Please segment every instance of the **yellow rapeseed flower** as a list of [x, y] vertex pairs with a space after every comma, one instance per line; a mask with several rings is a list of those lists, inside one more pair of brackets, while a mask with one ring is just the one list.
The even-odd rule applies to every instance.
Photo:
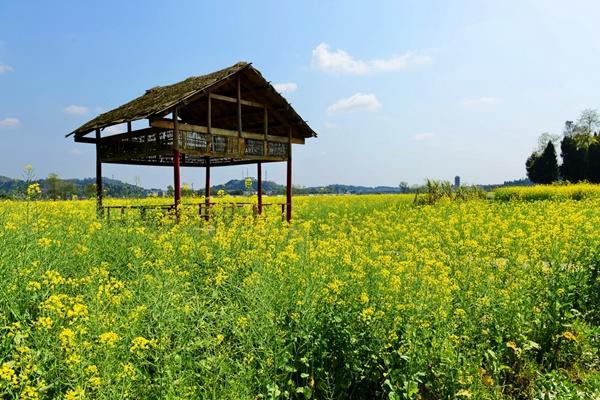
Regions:
[[81, 303], [75, 303], [72, 307], [72, 308], [67, 311], [67, 317], [71, 319], [84, 319], [87, 317], [88, 313], [88, 308], [85, 304]]
[[219, 345], [223, 342], [225, 337], [221, 334], [217, 334], [216, 337], [216, 341], [217, 345]]
[[135, 367], [129, 362], [122, 364], [122, 371], [120, 375], [122, 377], [126, 377], [130, 379], [131, 380], [135, 380], [137, 375], [137, 373]]
[[130, 352], [135, 353], [139, 353], [147, 350], [152, 347], [156, 346], [157, 342], [156, 343], [156, 339], [151, 339], [149, 340], [141, 336], [138, 336], [132, 340], [132, 344], [130, 347]]
[[49, 329], [53, 326], [54, 322], [51, 317], [45, 316], [40, 316], [42, 317], [38, 317], [38, 318], [34, 323], [35, 326], [41, 329]]
[[9, 362], [4, 362], [0, 368], [0, 380], [3, 380], [12, 384], [13, 385], [17, 385], [18, 383], [17, 375]]
[[114, 347], [116, 343], [119, 339], [119, 335], [114, 332], [110, 331], [108, 332], [102, 333], [99, 337], [99, 342], [110, 347]]
[[85, 395], [85, 391], [79, 386], [76, 387], [72, 389], [71, 389], [65, 393], [64, 400], [78, 400], [83, 399]]
[[61, 347], [65, 350], [70, 350], [74, 348], [75, 344], [75, 333], [72, 329], [68, 328], [64, 328], [59, 334], [59, 339], [61, 343]]
[[34, 387], [27, 385], [23, 388], [23, 389], [20, 394], [19, 399], [24, 400], [36, 400], [40, 399], [40, 396], [38, 391]]
[[28, 197], [34, 197], [40, 194], [41, 192], [41, 188], [39, 184], [40, 183], [33, 183], [28, 186], [26, 191]]

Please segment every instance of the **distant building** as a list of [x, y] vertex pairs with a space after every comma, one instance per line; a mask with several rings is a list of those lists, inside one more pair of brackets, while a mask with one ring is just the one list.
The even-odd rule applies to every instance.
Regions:
[[454, 181], [454, 186], [455, 188], [459, 188], [461, 184], [460, 181], [460, 176], [455, 176]]

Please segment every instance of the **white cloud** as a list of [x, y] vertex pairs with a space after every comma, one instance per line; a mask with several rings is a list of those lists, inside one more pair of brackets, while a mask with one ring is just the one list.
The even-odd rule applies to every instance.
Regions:
[[5, 118], [1, 120], [0, 121], [0, 126], [10, 127], [14, 127], [19, 125], [20, 124], [20, 120], [17, 118]]
[[0, 74], [1, 74], [14, 71], [13, 67], [10, 66], [2, 63], [1, 61], [0, 63]]
[[79, 149], [75, 148], [74, 148], [69, 152], [73, 155], [78, 156], [82, 154], [82, 153]]
[[88, 113], [88, 108], [84, 106], [75, 105], [71, 105], [62, 110], [65, 112], [72, 115], [84, 115]]
[[327, 129], [333, 129], [337, 128], [337, 125], [333, 123], [329, 122], [325, 122], [324, 124], [324, 128]]
[[341, 49], [331, 51], [328, 44], [321, 42], [312, 52], [312, 65], [327, 72], [343, 72], [357, 74], [364, 74], [370, 72], [377, 72], [401, 70], [414, 65], [421, 65], [431, 62], [430, 56], [410, 51], [402, 55], [396, 56], [386, 59], [361, 60], [353, 58], [350, 54]]
[[296, 83], [290, 82], [286, 82], [288, 83], [278, 83], [273, 85], [274, 87], [279, 93], [292, 92], [296, 91], [298, 87]]
[[418, 141], [416, 142], [422, 141], [426, 141], [431, 139], [435, 136], [434, 133], [428, 132], [422, 132], [424, 133], [419, 133], [413, 136], [412, 139], [414, 141]]
[[480, 96], [482, 97], [471, 99], [464, 99], [460, 101], [459, 106], [469, 108], [472, 107], [489, 106], [497, 104], [500, 100], [496, 97], [490, 96]]
[[381, 107], [381, 104], [377, 98], [374, 94], [367, 94], [357, 93], [348, 98], [341, 99], [331, 105], [327, 108], [327, 112], [330, 114], [340, 111], [355, 109], [365, 109], [371, 111], [375, 110]]

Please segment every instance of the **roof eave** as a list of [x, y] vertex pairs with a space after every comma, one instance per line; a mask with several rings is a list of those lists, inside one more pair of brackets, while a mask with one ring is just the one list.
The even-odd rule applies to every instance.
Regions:
[[[235, 70], [212, 83], [200, 89], [191, 92], [187, 95], [171, 103], [159, 110], [139, 115], [132, 118], [114, 120], [106, 124], [102, 124], [86, 128], [82, 130], [81, 128], [89, 123], [89, 122], [68, 134], [64, 137], [69, 137], [73, 135], [77, 135], [84, 136], [97, 129], [103, 129], [107, 127], [119, 124], [148, 118], [157, 115], [161, 115], [165, 113], [171, 112], [173, 108], [181, 104], [185, 104], [187, 100], [203, 92], [207, 93], [209, 89], [234, 75], [239, 73], [245, 69], [251, 67], [252, 63], [251, 62], [247, 62]], [[116, 110], [114, 109], [108, 112]]]

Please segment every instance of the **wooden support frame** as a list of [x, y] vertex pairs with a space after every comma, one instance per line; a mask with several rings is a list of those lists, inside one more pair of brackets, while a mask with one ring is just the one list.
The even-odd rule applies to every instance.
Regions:
[[210, 217], [209, 214], [209, 210], [211, 202], [210, 203], [211, 195], [211, 188], [210, 165], [210, 158], [208, 157], [206, 158], [205, 177], [205, 214], [206, 212], [205, 219], [208, 221]]
[[[291, 141], [288, 144], [288, 153], [286, 173], [287, 177], [286, 192], [286, 206], [287, 204], [286, 213], [286, 221], [290, 223], [292, 216], [292, 145]], [[289, 136], [291, 140], [292, 135], [292, 130], [290, 127], [289, 132]]]
[[180, 153], [178, 149], [179, 143], [178, 144], [179, 134], [178, 112], [177, 108], [173, 108], [173, 130], [174, 134], [173, 139], [173, 161], [174, 183], [174, 204], [176, 208], [181, 202], [181, 192], [180, 169]]
[[100, 156], [100, 151], [99, 144], [101, 137], [100, 129], [95, 129], [96, 143], [96, 201], [97, 213], [98, 217], [103, 218], [103, 192], [102, 169], [102, 162]]
[[266, 106], [262, 103], [261, 103], [244, 99], [240, 99], [214, 93], [210, 92], [208, 96], [212, 99], [224, 101], [226, 102], [237, 103], [239, 102], [242, 105], [259, 108], [263, 108]]
[[[174, 210], [182, 203], [180, 166], [202, 166], [206, 168], [205, 202], [199, 208], [205, 207], [208, 220], [211, 195], [210, 181], [211, 167], [254, 163], [257, 167], [257, 205], [254, 210], [255, 214], [264, 214], [262, 163], [286, 161], [286, 203], [280, 205], [285, 208], [285, 219], [291, 222], [293, 209], [292, 156], [292, 144], [304, 144], [305, 139], [316, 135], [305, 122], [259, 73], [251, 68], [240, 68], [215, 82], [201, 86], [202, 81], [198, 80], [197, 89], [191, 93], [187, 87], [183, 87], [179, 97], [165, 100], [149, 98], [154, 103], [151, 107], [142, 101], [138, 110], [128, 106], [111, 116], [103, 115], [85, 125], [74, 133], [76, 142], [92, 143], [96, 145], [96, 167], [97, 205], [99, 216], [103, 211], [102, 163], [173, 166]], [[126, 123], [126, 132], [101, 137], [102, 127]], [[207, 101], [207, 126], [195, 125], [193, 123], [204, 123], [203, 112], [191, 109]], [[148, 118], [150, 128], [133, 130], [132, 122]], [[95, 137], [82, 137], [95, 130]], [[216, 109], [213, 101], [230, 103], [219, 103]], [[257, 85], [257, 76], [264, 86]]]
[[[280, 122], [281, 126], [287, 127], [291, 129], [291, 128], [293, 124], [289, 124], [291, 123], [285, 119], [277, 110], [271, 107], [271, 114]], [[258, 97], [260, 96], [256, 96], [256, 90], [251, 88], [246, 87], [245, 90], [249, 93], [254, 96]], [[298, 143], [299, 144], [304, 144], [304, 140], [301, 140], [303, 141]], [[288, 107], [292, 107], [289, 104], [288, 105]]]
[[268, 142], [269, 138], [268, 131], [269, 126], [268, 123], [268, 109], [266, 106], [264, 109], [264, 118], [263, 147], [263, 155], [266, 156], [268, 155]]
[[236, 77], [237, 95], [237, 114], [238, 136], [238, 153], [243, 155], [244, 151], [244, 145], [242, 135], [242, 115], [241, 92], [241, 79], [238, 73]]
[[85, 143], [94, 144], [98, 143], [98, 139], [94, 138], [85, 137], [81, 136], [75, 136], [74, 141], [80, 143]]
[[[205, 162], [206, 165], [205, 170], [205, 220], [208, 221], [210, 217], [210, 206], [211, 190], [210, 167], [210, 157], [205, 157]], [[209, 92], [207, 102], [207, 133], [209, 136], [208, 146], [209, 144], [208, 150], [212, 151], [212, 108], [211, 92]]]
[[257, 198], [258, 214], [261, 215], [262, 213], [263, 206], [262, 195], [262, 163], [259, 161], [257, 164]]
[[[208, 127], [204, 126], [184, 123], [178, 123], [180, 131], [190, 131], [212, 135], [234, 137], [238, 137], [239, 131], [234, 130], [211, 127], [210, 132]], [[158, 119], [149, 121], [152, 127], [173, 130], [174, 126], [173, 121], [169, 119]], [[248, 132], [242, 132], [241, 137], [245, 139], [264, 140], [264, 134]], [[267, 140], [273, 142], [284, 143], [288, 143], [290, 139], [289, 136], [283, 136], [267, 135]], [[300, 138], [295, 138], [291, 138], [293, 144], [304, 144], [306, 139]]]

